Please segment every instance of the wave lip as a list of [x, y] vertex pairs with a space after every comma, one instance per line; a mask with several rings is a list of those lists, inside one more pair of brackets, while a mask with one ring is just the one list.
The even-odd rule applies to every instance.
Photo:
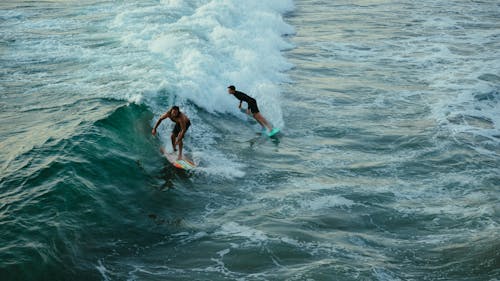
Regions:
[[274, 1], [270, 3], [247, 1], [243, 2], [231, 1], [211, 1], [196, 8], [192, 14], [186, 15], [174, 22], [164, 25], [161, 34], [157, 34], [147, 45], [152, 52], [159, 54], [168, 66], [166, 70], [167, 84], [172, 87], [177, 96], [190, 101], [210, 112], [234, 112], [235, 103], [227, 93], [226, 87], [230, 84], [235, 84], [240, 89], [255, 97], [265, 112], [269, 112], [271, 121], [280, 126], [283, 122], [280, 108], [273, 105], [279, 104], [279, 84], [288, 80], [283, 72], [291, 67], [280, 51], [292, 47], [282, 36], [293, 32], [293, 28], [282, 20], [282, 13], [293, 9], [293, 1]]

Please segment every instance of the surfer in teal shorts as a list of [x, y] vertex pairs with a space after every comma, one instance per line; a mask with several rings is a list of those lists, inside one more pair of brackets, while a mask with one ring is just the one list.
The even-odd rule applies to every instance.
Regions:
[[182, 160], [183, 139], [185, 135], [186, 131], [187, 131], [191, 124], [190, 120], [185, 114], [180, 111], [178, 106], [174, 106], [161, 116], [156, 123], [152, 131], [152, 135], [156, 135], [157, 131], [156, 130], [157, 128], [164, 119], [169, 118], [175, 123], [174, 129], [172, 130], [171, 139], [173, 150], [177, 152], [176, 146], [179, 146], [178, 160]]
[[272, 127], [267, 120], [263, 117], [258, 108], [256, 100], [242, 92], [235, 90], [235, 86], [232, 85], [228, 86], [228, 93], [234, 95], [240, 102], [238, 107], [241, 108], [243, 100], [244, 101], [248, 104], [247, 114], [249, 109], [250, 110], [254, 118], [258, 121], [261, 126], [267, 128], [269, 133], [270, 132], [274, 129]]

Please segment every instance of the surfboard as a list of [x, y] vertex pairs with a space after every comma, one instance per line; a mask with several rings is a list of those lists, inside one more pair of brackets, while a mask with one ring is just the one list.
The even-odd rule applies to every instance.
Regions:
[[185, 170], [191, 170], [195, 168], [196, 164], [191, 160], [184, 155], [183, 155], [182, 159], [178, 160], [177, 157], [178, 156], [177, 152], [171, 152], [173, 153], [167, 152], [163, 147], [161, 150], [164, 155], [167, 159], [174, 167]]
[[275, 135], [280, 132], [280, 129], [278, 128], [274, 128], [270, 131], [272, 132], [266, 132], [266, 134], [270, 137], [274, 136]]

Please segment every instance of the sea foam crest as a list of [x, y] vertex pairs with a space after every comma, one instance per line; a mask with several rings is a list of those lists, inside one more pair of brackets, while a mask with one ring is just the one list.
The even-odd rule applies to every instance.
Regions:
[[[293, 8], [292, 1], [272, 1], [268, 3], [261, 1], [227, 1], [209, 1], [194, 9], [192, 13], [183, 16], [176, 21], [165, 25], [161, 33], [156, 35], [148, 44], [150, 50], [159, 55], [166, 65], [165, 78], [171, 88], [180, 98], [188, 100], [210, 112], [230, 112], [235, 110], [235, 99], [228, 96], [226, 87], [230, 84], [235, 84], [237, 88], [256, 98], [262, 110], [275, 125], [283, 125], [281, 110], [279, 106], [280, 92], [278, 85], [287, 80], [283, 72], [291, 67], [282, 54], [282, 50], [292, 46], [283, 39], [282, 35], [293, 32], [293, 28], [282, 20], [282, 13]], [[177, 1], [169, 1], [165, 3], [179, 9], [189, 10]]]

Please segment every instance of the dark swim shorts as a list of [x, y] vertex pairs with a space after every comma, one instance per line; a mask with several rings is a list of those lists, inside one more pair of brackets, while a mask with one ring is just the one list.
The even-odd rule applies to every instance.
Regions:
[[257, 104], [255, 100], [248, 102], [248, 108], [251, 110], [252, 114], [260, 113], [259, 112], [259, 110]]
[[[181, 130], [181, 126], [177, 123], [176, 123], [173, 130], [172, 129], [172, 134], [177, 135], [179, 134]], [[191, 124], [190, 120], [189, 122], [188, 120], [186, 127], [186, 133], [189, 128]]]

